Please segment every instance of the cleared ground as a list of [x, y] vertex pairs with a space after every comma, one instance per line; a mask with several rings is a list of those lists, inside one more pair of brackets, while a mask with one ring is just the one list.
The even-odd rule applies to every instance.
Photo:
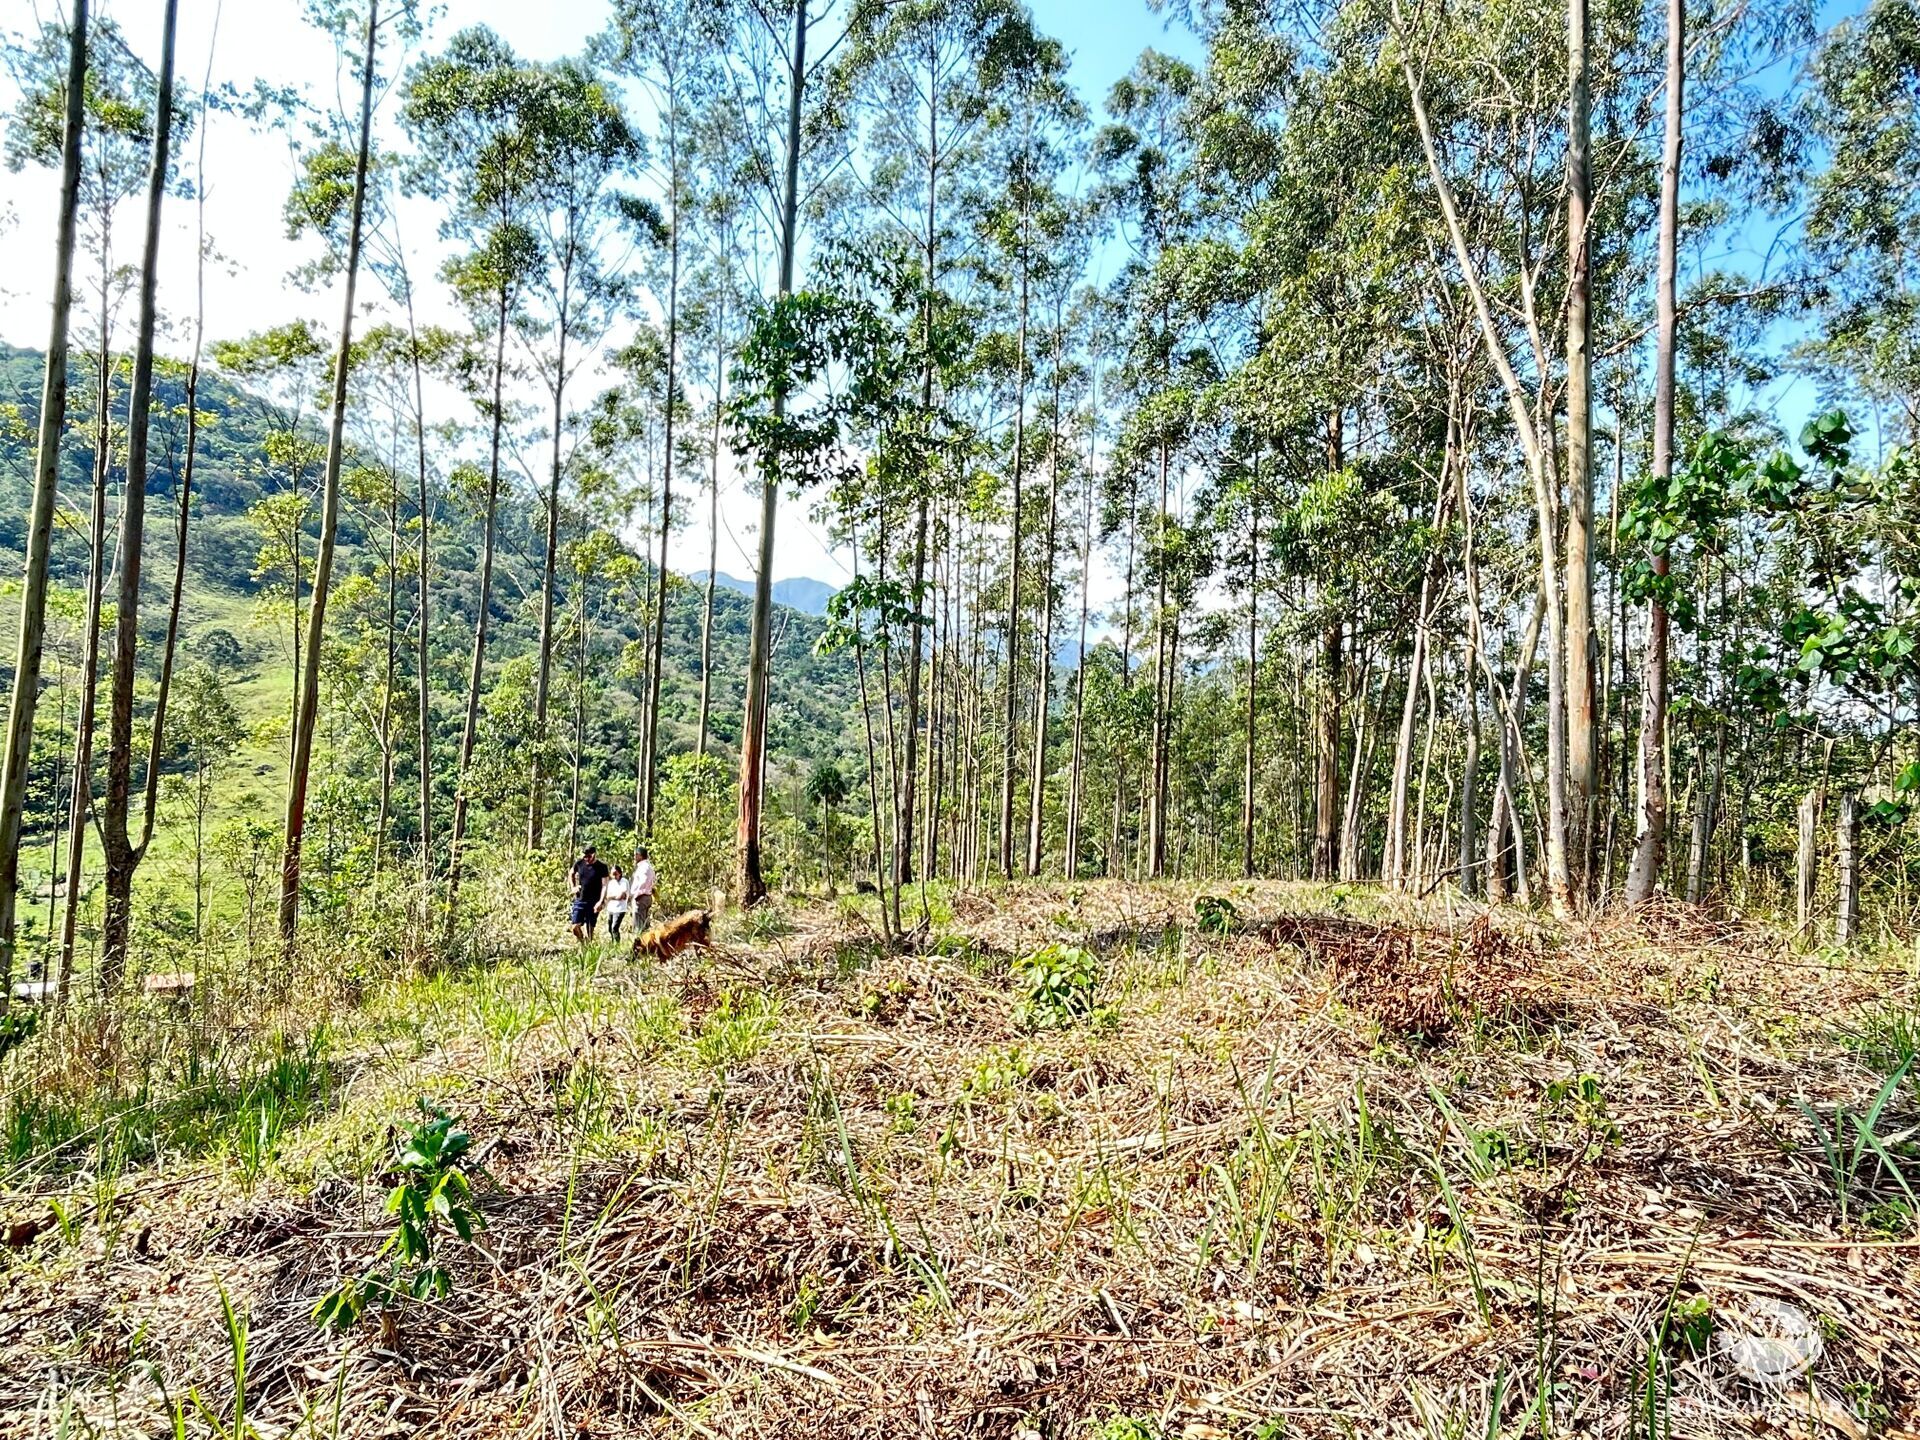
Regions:
[[[471, 971], [364, 986], [334, 978], [325, 1003], [286, 997], [274, 1017], [331, 1015], [320, 1043], [281, 1041], [301, 1099], [191, 1145], [174, 1139], [116, 1169], [85, 1134], [6, 1171], [0, 1213], [19, 1243], [0, 1250], [0, 1433], [185, 1434], [927, 1436], [1902, 1435], [1920, 1420], [1920, 1284], [1914, 959], [1796, 950], [1773, 933], [1676, 909], [1562, 934], [1525, 915], [1389, 904], [1367, 892], [1266, 884], [1210, 887], [1232, 910], [1197, 903], [1197, 887], [1088, 884], [993, 889], [938, 900], [922, 954], [888, 955], [853, 906], [794, 903], [722, 926], [720, 949], [647, 968], [614, 953], [556, 951]], [[472, 1243], [432, 1223], [448, 1296], [367, 1307], [345, 1332], [316, 1325], [314, 1306], [352, 1276], [391, 1277], [393, 1156], [426, 1098], [471, 1134]]]

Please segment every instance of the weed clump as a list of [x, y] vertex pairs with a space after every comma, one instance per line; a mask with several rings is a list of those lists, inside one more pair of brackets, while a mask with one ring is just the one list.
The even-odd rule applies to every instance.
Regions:
[[1100, 978], [1098, 958], [1088, 949], [1052, 943], [1022, 958], [1015, 966], [1013, 979], [1019, 993], [1015, 1020], [1024, 1030], [1064, 1029], [1079, 1022], [1103, 1019], [1110, 1013], [1095, 1004], [1095, 991]]
[[1198, 928], [1204, 933], [1223, 937], [1230, 934], [1238, 918], [1238, 909], [1231, 900], [1223, 896], [1202, 893], [1193, 900], [1193, 911]]

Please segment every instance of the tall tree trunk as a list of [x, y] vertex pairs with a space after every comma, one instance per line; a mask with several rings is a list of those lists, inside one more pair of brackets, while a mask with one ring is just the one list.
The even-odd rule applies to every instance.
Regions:
[[1358, 709], [1340, 833], [1338, 878], [1343, 881], [1360, 880], [1362, 861], [1363, 782], [1370, 774], [1377, 741], [1377, 709], [1372, 702], [1372, 661], [1370, 655], [1361, 666], [1357, 693]]
[[1155, 684], [1147, 792], [1145, 801], [1148, 842], [1145, 869], [1147, 876], [1160, 879], [1165, 873], [1167, 848], [1165, 793], [1165, 773], [1172, 685], [1169, 652], [1168, 576], [1170, 513], [1170, 455], [1164, 437], [1158, 446], [1159, 487], [1154, 630], [1155, 638]]
[[924, 646], [918, 763], [912, 787], [912, 832], [916, 853], [911, 857], [909, 874], [919, 879], [923, 924], [927, 919], [926, 882], [936, 874], [944, 715], [941, 690], [946, 681], [947, 656], [944, 651], [946, 611], [945, 592], [942, 585], [943, 559], [940, 512], [930, 504], [924, 587]]
[[711, 699], [712, 637], [718, 546], [718, 494], [721, 436], [724, 411], [725, 335], [725, 313], [723, 296], [716, 325], [714, 418], [710, 457], [709, 492], [709, 561], [705, 585], [701, 638], [701, 679], [697, 747], [697, 754], [703, 761], [706, 755], [709, 735]]
[[[588, 643], [586, 595], [588, 580], [583, 567], [576, 567], [576, 602], [575, 690], [573, 724], [570, 803], [567, 846], [568, 855], [576, 854], [581, 801], [586, 709], [586, 676], [588, 664]], [[588, 525], [582, 516], [583, 537]]]
[[[1338, 799], [1341, 714], [1344, 686], [1344, 623], [1338, 616], [1324, 624], [1321, 643], [1321, 689], [1316, 756], [1315, 814], [1312, 878], [1317, 881], [1331, 881], [1340, 874], [1340, 843]], [[1326, 419], [1326, 458], [1330, 474], [1344, 469], [1344, 426], [1342, 413], [1334, 411]]]
[[[637, 837], [644, 841], [646, 798], [648, 783], [648, 759], [651, 749], [651, 726], [647, 703], [653, 666], [651, 643], [645, 643], [635, 699], [637, 708], [636, 723], [637, 734], [634, 751], [633, 825]], [[644, 639], [652, 629], [657, 595], [657, 571], [642, 569], [639, 631]], [[653, 465], [649, 425], [645, 443], [647, 456], [647, 482], [641, 530], [649, 534], [653, 527]]]
[[[854, 618], [854, 642], [856, 671], [860, 692], [872, 842], [872, 852], [879, 913], [883, 933], [889, 940], [895, 930], [889, 906], [890, 867], [883, 862], [883, 825], [878, 786], [878, 766], [865, 659], [863, 613], [856, 607]], [[859, 548], [857, 527], [849, 526], [853, 581], [857, 584], [859, 577]]]
[[88, 0], [72, 0], [62, 145], [62, 173], [51, 313], [38, 424], [34, 491], [30, 506], [14, 686], [4, 751], [0, 756], [0, 1016], [11, 1005], [19, 863], [26, 785], [43, 655], [52, 522], [58, 496], [60, 448], [67, 407], [69, 334], [88, 53]]
[[510, 302], [507, 290], [503, 287], [497, 297], [495, 351], [493, 359], [488, 478], [484, 504], [480, 581], [462, 734], [456, 774], [457, 782], [449, 845], [449, 870], [446, 925], [449, 936], [454, 928], [462, 870], [463, 846], [469, 803], [469, 779], [476, 742], [485, 659], [497, 525], [497, 507], [503, 427], [504, 350]]
[[541, 595], [541, 615], [535, 685], [532, 752], [528, 794], [527, 852], [537, 852], [543, 845], [548, 708], [553, 641], [554, 595], [556, 580], [564, 417], [565, 359], [568, 337], [565, 296], [568, 282], [563, 282], [553, 394], [554, 402]]
[[[1678, 205], [1683, 134], [1685, 63], [1685, 0], [1668, 0], [1665, 114], [1656, 287], [1655, 412], [1651, 469], [1656, 484], [1671, 477], [1674, 435]], [[1657, 596], [1649, 604], [1648, 633], [1643, 667], [1640, 748], [1640, 812], [1637, 836], [1626, 883], [1627, 904], [1641, 905], [1653, 898], [1663, 865], [1667, 812], [1665, 745], [1668, 693], [1667, 675], [1669, 615]], [[1668, 573], [1668, 557], [1664, 552], [1654, 556], [1653, 569], [1660, 577]]]
[[[185, 389], [186, 415], [185, 447], [177, 501], [175, 553], [167, 622], [149, 737], [141, 837], [138, 849], [142, 855], [149, 845], [157, 820], [166, 717], [175, 665], [183, 604], [191, 503], [197, 458], [198, 424], [197, 400], [205, 336], [205, 167], [206, 125], [200, 126], [196, 184], [196, 305], [192, 347]], [[196, 820], [196, 849], [203, 842], [204, 807]], [[203, 92], [210, 90], [213, 56], [210, 46]], [[196, 942], [199, 938], [199, 895], [196, 889]], [[199, 880], [200, 857], [196, 854], [196, 888]]]
[[1176, 608], [1170, 618], [1167, 648], [1165, 710], [1159, 747], [1159, 761], [1154, 778], [1152, 800], [1156, 818], [1156, 830], [1162, 840], [1156, 851], [1155, 879], [1167, 874], [1167, 849], [1172, 843], [1171, 780], [1171, 739], [1179, 664], [1181, 627], [1179, 614]]
[[[877, 617], [882, 644], [880, 657], [882, 712], [885, 724], [886, 769], [890, 806], [888, 817], [891, 833], [891, 843], [888, 854], [890, 882], [882, 880], [882, 904], [890, 902], [893, 933], [901, 932], [900, 896], [903, 887], [899, 879], [902, 868], [900, 859], [902, 794], [898, 767], [899, 743], [894, 715], [894, 682], [891, 664], [892, 641], [891, 625], [883, 609]], [[883, 500], [876, 523], [877, 580], [884, 593], [886, 582], [886, 559], [890, 547], [887, 523], [887, 508]]]
[[[1131, 663], [1138, 494], [1136, 481], [1130, 477], [1127, 510], [1127, 543], [1122, 600], [1121, 692], [1130, 697], [1132, 682]], [[1122, 733], [1115, 741], [1112, 824], [1108, 859], [1103, 872], [1110, 878], [1118, 878], [1123, 872], [1123, 822], [1127, 741]]]
[[1004, 656], [1005, 682], [1003, 768], [999, 815], [998, 862], [1001, 875], [1011, 880], [1013, 873], [1012, 833], [1016, 776], [1017, 722], [1017, 677], [1019, 653], [1019, 618], [1028, 318], [1029, 272], [1024, 244], [1021, 249], [1016, 374], [1016, 407], [1014, 439], [1006, 644]]
[[430, 671], [430, 530], [427, 457], [424, 436], [424, 390], [421, 358], [410, 279], [407, 286], [408, 331], [414, 393], [414, 431], [416, 458], [417, 555], [416, 679], [418, 706], [417, 751], [420, 842], [420, 882], [419, 915], [423, 926], [430, 917], [433, 867], [432, 714]]
[[[742, 734], [738, 828], [740, 902], [749, 907], [766, 898], [761, 858], [765, 723], [767, 718], [771, 639], [772, 574], [779, 474], [763, 472], [759, 552], [749, 643], [748, 666]], [[798, 230], [798, 189], [808, 22], [807, 0], [793, 0], [793, 40], [789, 55], [789, 105], [781, 227], [780, 299], [792, 293]], [[785, 396], [776, 394], [773, 407], [776, 419], [785, 416]]]
[[1044, 854], [1044, 802], [1047, 766], [1046, 743], [1051, 696], [1054, 607], [1054, 579], [1058, 518], [1060, 433], [1060, 386], [1063, 319], [1057, 316], [1054, 362], [1053, 409], [1048, 489], [1048, 517], [1042, 564], [1042, 616], [1040, 628], [1034, 706], [1035, 717], [1030, 769], [1031, 774], [1027, 838], [1026, 875], [1039, 875]]
[[[1063, 872], [1069, 881], [1078, 878], [1081, 854], [1081, 827], [1085, 779], [1084, 718], [1090, 597], [1096, 446], [1096, 428], [1090, 423], [1088, 465], [1082, 505], [1083, 534], [1080, 558], [1082, 575], [1076, 668], [1074, 689], [1070, 773]], [[1095, 369], [1091, 414], [1097, 419], [1099, 375]]]
[[[130, 389], [127, 462], [120, 526], [114, 655], [110, 692], [108, 779], [101, 824], [107, 883], [103, 925], [102, 988], [108, 994], [116, 993], [125, 970], [131, 922], [131, 886], [146, 843], [135, 844], [128, 831], [132, 784], [133, 710], [150, 425], [150, 407], [156, 319], [159, 239], [171, 143], [177, 0], [164, 0], [161, 67], [158, 80], [139, 294], [136, 340]], [[152, 762], [159, 761], [158, 732]]]
[[1481, 742], [1479, 691], [1474, 649], [1470, 636], [1462, 639], [1462, 680], [1465, 693], [1464, 745], [1458, 839], [1458, 883], [1461, 894], [1472, 899], [1480, 893], [1480, 861], [1477, 808], [1477, 789]]
[[[379, 894], [383, 858], [387, 846], [395, 752], [392, 724], [393, 697], [397, 650], [396, 639], [398, 603], [398, 524], [399, 494], [390, 472], [389, 480], [389, 548], [383, 691], [379, 723], [379, 741], [382, 760], [374, 838], [372, 889], [375, 896]], [[397, 433], [392, 458], [397, 460]]]
[[1589, 230], [1590, 180], [1589, 147], [1590, 113], [1587, 0], [1567, 0], [1570, 93], [1567, 156], [1569, 280], [1567, 303], [1567, 396], [1565, 558], [1566, 605], [1568, 866], [1574, 898], [1583, 906], [1593, 897], [1592, 864], [1599, 799], [1591, 546], [1593, 504]]
[[110, 460], [111, 351], [108, 338], [106, 305], [103, 292], [101, 312], [101, 345], [97, 360], [96, 383], [97, 406], [89, 531], [89, 559], [82, 668], [76, 725], [68, 823], [68, 847], [61, 919], [60, 956], [60, 998], [67, 999], [76, 959], [78, 913], [82, 895], [87, 821], [92, 809], [93, 738], [96, 724], [101, 623], [106, 573], [105, 540], [106, 485]]
[[[909, 598], [913, 613], [911, 645], [907, 662], [906, 693], [904, 789], [896, 861], [896, 885], [904, 885], [913, 879], [915, 810], [919, 777], [920, 735], [922, 716], [923, 652], [927, 642], [923, 620], [929, 532], [929, 497], [924, 487], [916, 500], [911, 588]], [[937, 217], [939, 160], [937, 48], [929, 45], [927, 204], [924, 240], [926, 275], [925, 279], [922, 390], [923, 412], [931, 420], [934, 393], [933, 350], [934, 293], [938, 282], [938, 244]]]
[[677, 382], [678, 299], [680, 252], [679, 142], [673, 96], [668, 94], [669, 158], [670, 185], [673, 190], [673, 211], [669, 249], [669, 287], [667, 309], [667, 347], [663, 423], [664, 431], [658, 566], [658, 603], [655, 610], [647, 704], [647, 744], [643, 753], [644, 773], [641, 831], [651, 833], [658, 784], [659, 746], [658, 734], [662, 685], [667, 604], [669, 543], [672, 519], [671, 502], [674, 459], [675, 405]]
[[305, 664], [288, 801], [278, 925], [283, 943], [291, 947], [297, 927], [300, 898], [301, 855], [313, 737], [316, 724], [324, 624], [336, 539], [356, 281], [361, 250], [366, 182], [369, 162], [378, 0], [370, 0], [366, 31], [359, 134], [349, 231], [341, 326], [334, 364], [331, 416], [325, 465], [321, 527], [308, 618]]
[[1260, 512], [1258, 465], [1256, 456], [1253, 481], [1255, 490], [1251, 503], [1251, 528], [1249, 538], [1248, 669], [1242, 816], [1242, 876], [1251, 879], [1256, 872], [1255, 850], [1259, 650], [1258, 641]]

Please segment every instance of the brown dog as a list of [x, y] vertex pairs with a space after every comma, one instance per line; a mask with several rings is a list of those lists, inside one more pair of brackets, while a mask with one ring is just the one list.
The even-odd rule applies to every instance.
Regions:
[[710, 936], [712, 913], [706, 910], [685, 912], [673, 919], [651, 928], [634, 939], [633, 954], [636, 959], [644, 955], [660, 961], [669, 960], [690, 947], [708, 948], [712, 942]]

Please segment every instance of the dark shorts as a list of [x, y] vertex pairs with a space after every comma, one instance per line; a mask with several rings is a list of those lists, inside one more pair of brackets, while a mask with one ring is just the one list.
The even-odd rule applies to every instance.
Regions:
[[595, 906], [593, 902], [587, 902], [575, 899], [570, 904], [570, 924], [592, 928], [596, 920]]

